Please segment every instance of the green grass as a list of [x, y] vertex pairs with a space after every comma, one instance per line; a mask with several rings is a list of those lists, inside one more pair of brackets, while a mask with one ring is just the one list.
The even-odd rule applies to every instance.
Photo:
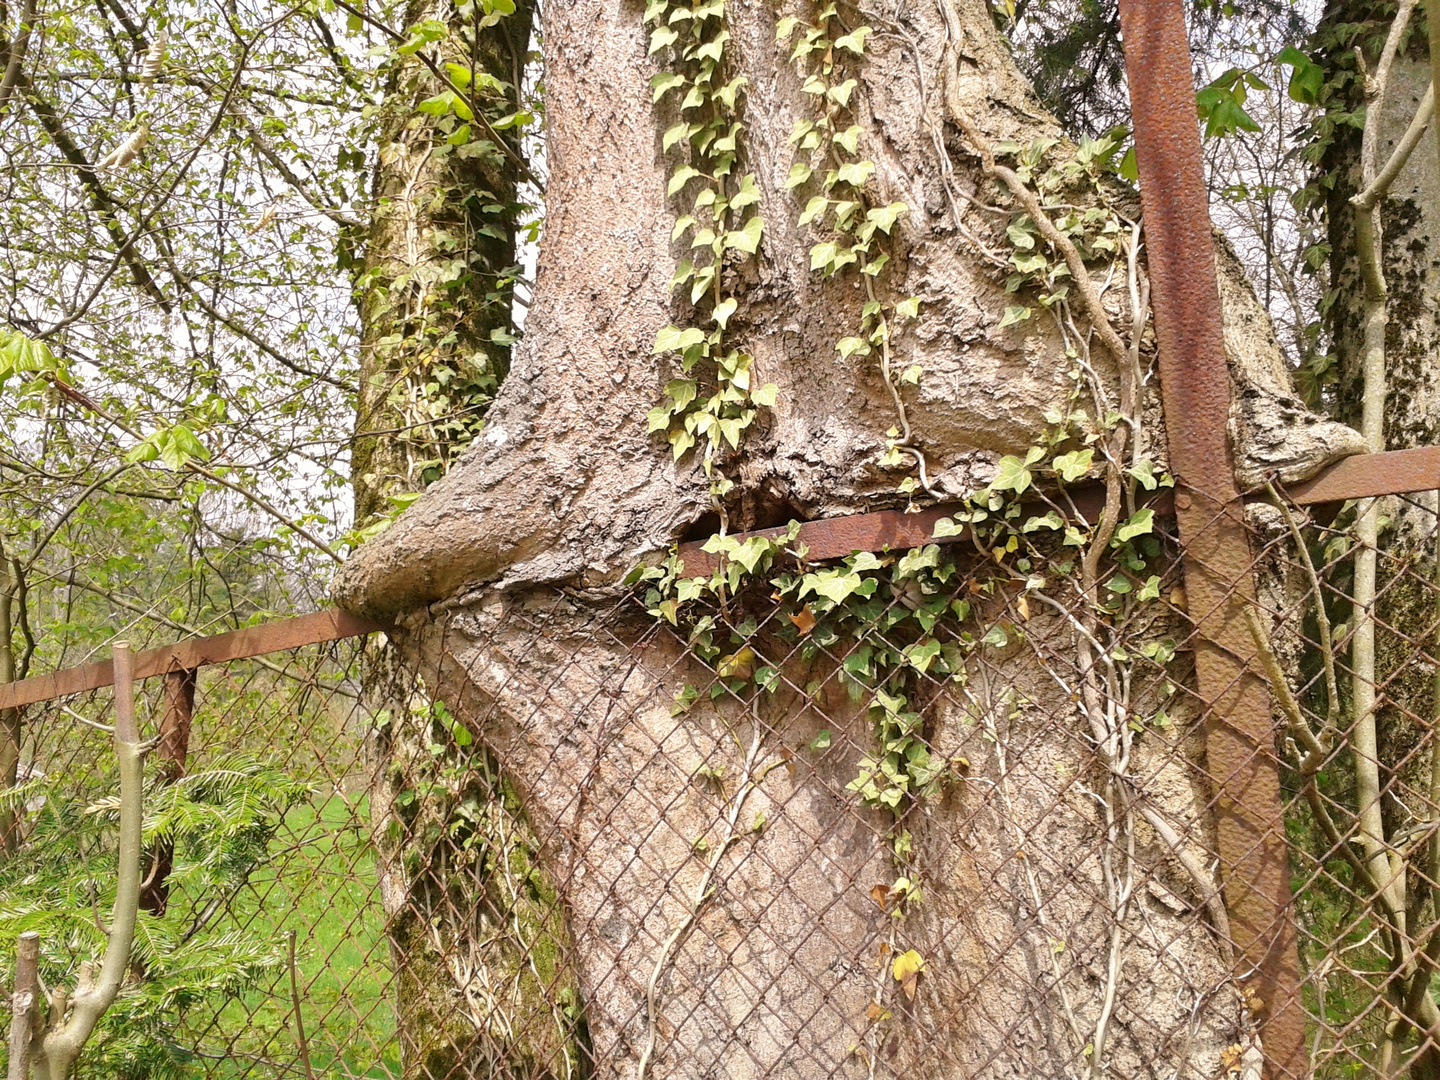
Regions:
[[[315, 1075], [326, 1080], [388, 1078], [400, 1075], [394, 1017], [388, 992], [390, 976], [384, 926], [366, 824], [368, 813], [364, 798], [336, 795], [291, 808], [273, 844], [274, 857], [251, 877], [212, 932], [236, 930], [250, 937], [283, 943], [292, 929], [297, 939], [297, 972], [309, 1059]], [[219, 1008], [198, 1009], [188, 1018], [185, 1042], [204, 1055], [193, 1067], [196, 1076], [230, 1079], [304, 1075], [290, 995], [289, 972], [281, 968], [272, 985], [231, 1000]]]

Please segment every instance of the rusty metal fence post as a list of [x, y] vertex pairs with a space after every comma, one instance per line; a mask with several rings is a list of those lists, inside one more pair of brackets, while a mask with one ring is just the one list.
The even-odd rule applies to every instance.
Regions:
[[1195, 662], [1198, 690], [1206, 706], [1206, 753], [1216, 800], [1216, 835], [1224, 893], [1237, 949], [1237, 976], [1253, 973], [1246, 985], [1258, 998], [1267, 1073], [1274, 1078], [1308, 1076], [1287, 848], [1269, 693], [1250, 665], [1255, 650], [1244, 623], [1244, 608], [1253, 602], [1252, 556], [1227, 435], [1231, 392], [1182, 0], [1121, 0], [1120, 8], [1154, 302], [1161, 385], [1172, 469], [1178, 475], [1177, 514], [1189, 610], [1196, 627]]

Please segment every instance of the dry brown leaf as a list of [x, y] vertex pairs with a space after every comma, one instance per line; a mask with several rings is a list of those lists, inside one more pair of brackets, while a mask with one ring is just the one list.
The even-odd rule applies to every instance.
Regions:
[[817, 620], [807, 604], [800, 612], [787, 616], [802, 636], [807, 635], [814, 629]]

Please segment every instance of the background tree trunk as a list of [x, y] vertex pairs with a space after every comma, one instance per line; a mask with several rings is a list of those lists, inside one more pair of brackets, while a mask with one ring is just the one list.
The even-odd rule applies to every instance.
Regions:
[[[1385, 342], [1384, 450], [1440, 444], [1440, 366], [1434, 362], [1440, 342], [1440, 160], [1433, 128], [1421, 139], [1379, 206], [1382, 266], [1387, 286]], [[1375, 635], [1376, 678], [1384, 686], [1376, 710], [1378, 753], [1385, 790], [1393, 789], [1395, 768], [1406, 773], [1408, 782], [1427, 784], [1429, 755], [1416, 753], [1436, 716], [1435, 681], [1427, 665], [1413, 662], [1419, 647], [1435, 652], [1436, 601], [1421, 572], [1402, 572], [1407, 564], [1422, 567], [1436, 560], [1434, 495], [1383, 500], [1379, 547], [1383, 553]], [[1356, 424], [1362, 412], [1365, 291], [1355, 244], [1357, 210], [1349, 201], [1364, 187], [1360, 173], [1361, 133], [1353, 124], [1337, 124], [1316, 181], [1325, 189], [1331, 258], [1332, 295], [1328, 315], [1338, 373], [1332, 407], [1337, 416]], [[1327, 79], [1338, 87], [1330, 104], [1331, 116], [1342, 116], [1364, 104], [1364, 84], [1354, 50], [1361, 49], [1371, 69], [1395, 14], [1395, 4], [1365, 0], [1331, 0], [1317, 34], [1325, 53]], [[1418, 6], [1391, 70], [1382, 107], [1377, 160], [1387, 161], [1416, 114], [1433, 75], [1427, 45], [1430, 3]], [[1396, 809], [1391, 799], [1385, 806], [1387, 822]]]
[[[713, 533], [708, 478], [647, 431], [646, 416], [677, 372], [651, 349], [658, 329], [693, 317], [669, 281], [678, 254], [660, 133], [676, 120], [673, 102], [653, 106], [641, 7], [574, 0], [545, 5], [548, 185], [546, 227], [526, 336], [475, 446], [392, 527], [353, 556], [333, 588], [342, 607], [399, 618], [406, 661], [500, 764], [531, 827], [565, 932], [597, 1075], [636, 1077], [651, 1045], [650, 1076], [1053, 1076], [1088, 1067], [1083, 1039], [1103, 1014], [1110, 938], [1096, 805], [1065, 780], [1094, 768], [1074, 704], [1047, 676], [1043, 649], [1075, 651], [1067, 623], [1037, 613], [1026, 627], [1042, 653], [1011, 643], [976, 666], [970, 697], [932, 701], [924, 728], [934, 756], [970, 762], [974, 777], [905, 819], [915, 864], [924, 867], [925, 900], [898, 925], [871, 893], [895, 879], [895, 836], [884, 812], [863, 809], [846, 786], [874, 741], [868, 716], [841, 695], [783, 690], [750, 713], [731, 702], [672, 716], [677, 691], [712, 676], [648, 620], [614, 613], [619, 575], [680, 537]], [[870, 38], [853, 99], [878, 205], [906, 203], [883, 280], [887, 300], [921, 297], [923, 317], [893, 343], [899, 368], [918, 363], [925, 372], [903, 398], [936, 494], [958, 495], [991, 481], [998, 458], [1035, 445], [1072, 386], [1061, 333], [1043, 317], [1003, 327], [1009, 266], [986, 251], [1006, 244], [997, 188], [978, 167], [975, 145], [944, 119], [947, 78], [984, 139], [994, 144], [1063, 136], [1016, 71], [984, 0], [963, 0], [946, 11], [921, 6]], [[768, 5], [726, 5], [727, 64], [745, 78], [743, 171], [755, 174], [766, 227], [758, 258], [732, 270], [730, 336], [755, 356], [756, 382], [778, 384], [778, 398], [725, 467], [738, 481], [727, 508], [732, 531], [908, 503], [896, 489], [905, 471], [879, 465], [898, 415], [874, 357], [840, 354], [835, 343], [859, 325], [867, 294], [856, 277], [812, 275], [799, 195], [789, 191], [792, 125], [816, 113], [775, 33], [778, 13]], [[1181, 695], [1169, 727], [1136, 749], [1144, 797], [1178, 842], [1141, 824], [1134, 834], [1147, 889], [1128, 907], [1107, 1066], [1122, 1074], [1223, 1071], [1221, 1053], [1249, 1038], [1251, 1022], [1214, 935], [1188, 909], [1206, 902], [1180, 863], [1199, 864], [1207, 836], [1198, 742]], [[1240, 398], [1235, 431], [1259, 462], [1297, 475], [1355, 447], [1352, 432], [1312, 425], [1292, 396], [1274, 336], [1232, 256], [1223, 258], [1221, 283]], [[886, 955], [912, 947], [927, 960], [913, 1000], [890, 979]], [[1163, 419], [1151, 403], [1139, 436], [1142, 454], [1163, 463]], [[1113, 390], [1120, 372], [1097, 347], [1096, 380]], [[1105, 300], [1112, 323], [1130, 326], [1119, 288]], [[1135, 215], [1134, 195], [1115, 188], [1107, 195]], [[830, 730], [830, 753], [804, 752]]]
[[[472, 439], [509, 365], [520, 181], [518, 127], [498, 136], [477, 118], [422, 105], [447, 92], [426, 56], [469, 96], [471, 113], [487, 109], [492, 120], [518, 112], [534, 12], [527, 0], [493, 25], [484, 26], [482, 4], [458, 6], [450, 0], [412, 0], [404, 14], [407, 33], [429, 21], [445, 26], [448, 36], [397, 58], [381, 116], [374, 213], [357, 289], [362, 325], [361, 380], [352, 463], [356, 526], [373, 526], [446, 471], [457, 451]], [[372, 772], [370, 810], [395, 980], [395, 1002], [405, 1080], [579, 1076], [583, 1036], [565, 966], [564, 928], [535, 859], [536, 840], [489, 752], [467, 736], [423, 687], [396, 669], [387, 643], [367, 657], [366, 690], [379, 721], [367, 740]], [[486, 78], [504, 85], [484, 90]]]

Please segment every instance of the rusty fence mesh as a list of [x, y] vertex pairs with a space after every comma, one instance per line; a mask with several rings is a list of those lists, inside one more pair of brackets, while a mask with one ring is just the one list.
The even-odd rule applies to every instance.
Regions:
[[[950, 543], [816, 564], [775, 549], [732, 549], [726, 568], [754, 566], [717, 594], [657, 574], [620, 589], [475, 592], [394, 633], [229, 662], [142, 683], [142, 716], [158, 742], [147, 765], [144, 909], [128, 984], [86, 1052], [81, 1073], [99, 1077], [1153, 1077], [1287, 1076], [1440, 1075], [1435, 967], [1440, 965], [1440, 770], [1435, 495], [1423, 493], [1317, 513], [1252, 503], [1246, 511], [1257, 599], [1245, 602], [1264, 647], [1238, 657], [1274, 698], [1273, 738], [1254, 745], [1252, 765], [1278, 779], [1292, 901], [1269, 926], [1232, 917], [1245, 859], [1216, 840], [1234, 780], [1213, 775], [1206, 744], [1227, 718], [1198, 698], [1193, 670], [1197, 621], [1171, 519], [1141, 517], [1094, 574], [1041, 512], [1014, 521], [1014, 546], [975, 526]], [[53, 990], [101, 948], [113, 892], [116, 781], [105, 731], [113, 698], [106, 689], [26, 707], [20, 781], [0, 806], [14, 838], [0, 872], [5, 979], [18, 932], [41, 931], [43, 979]], [[1302, 1056], [1279, 1052], [1285, 1015], [1303, 1023]], [[1292, 984], [1259, 980], [1256, 948], [1293, 973]]]

